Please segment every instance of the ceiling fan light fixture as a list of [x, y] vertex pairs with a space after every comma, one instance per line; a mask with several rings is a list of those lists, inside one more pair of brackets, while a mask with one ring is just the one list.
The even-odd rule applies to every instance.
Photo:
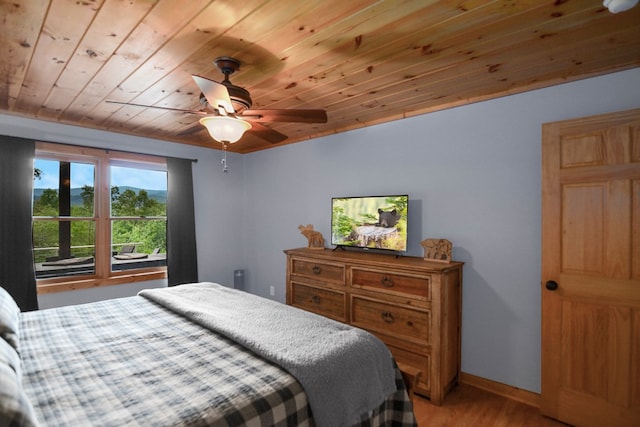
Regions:
[[243, 120], [228, 116], [208, 116], [200, 119], [199, 122], [206, 127], [212, 138], [221, 143], [233, 143], [238, 141], [242, 137], [245, 132], [251, 128], [251, 124]]
[[611, 13], [617, 13], [625, 11], [630, 9], [634, 7], [638, 2], [638, 0], [604, 0], [603, 5], [608, 8]]

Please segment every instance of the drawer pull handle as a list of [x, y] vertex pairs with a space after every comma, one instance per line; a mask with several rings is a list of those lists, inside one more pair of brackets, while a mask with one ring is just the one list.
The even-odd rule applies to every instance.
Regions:
[[319, 275], [321, 272], [321, 268], [318, 266], [314, 266], [312, 269], [313, 274]]
[[385, 287], [389, 288], [394, 286], [394, 283], [392, 279], [386, 276], [385, 277], [381, 279], [381, 284]]
[[395, 320], [393, 314], [389, 312], [382, 312], [381, 315], [381, 317], [385, 323], [390, 324], [394, 322]]
[[320, 297], [316, 295], [314, 295], [313, 297], [312, 295], [311, 301], [316, 304], [320, 304]]

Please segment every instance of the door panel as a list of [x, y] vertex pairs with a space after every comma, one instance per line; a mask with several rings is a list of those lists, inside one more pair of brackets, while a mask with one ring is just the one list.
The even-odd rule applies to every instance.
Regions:
[[[541, 408], [544, 414], [568, 423], [583, 426], [615, 426], [640, 425], [640, 278], [640, 109], [625, 112], [543, 125], [542, 264], [542, 391]], [[557, 289], [545, 286], [548, 281], [557, 282]]]
[[581, 185], [566, 186], [562, 187], [562, 227], [563, 231], [562, 242], [562, 271], [567, 272], [574, 271], [596, 273], [603, 273], [603, 249], [604, 222], [605, 189], [603, 184], [588, 185], [580, 184]]
[[623, 384], [618, 383], [619, 379], [628, 377], [629, 358], [628, 337], [631, 331], [629, 321], [630, 310], [599, 304], [575, 302], [577, 303], [565, 303], [563, 310], [563, 325], [571, 325], [562, 329], [566, 337], [563, 341], [562, 353], [567, 361], [565, 368], [561, 373], [563, 377], [562, 382], [571, 390], [622, 405], [627, 405]]

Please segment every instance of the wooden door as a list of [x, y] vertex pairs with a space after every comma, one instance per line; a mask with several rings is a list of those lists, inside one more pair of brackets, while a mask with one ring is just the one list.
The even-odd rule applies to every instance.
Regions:
[[541, 407], [543, 414], [577, 426], [640, 426], [640, 109], [543, 125], [542, 158], [542, 394]]

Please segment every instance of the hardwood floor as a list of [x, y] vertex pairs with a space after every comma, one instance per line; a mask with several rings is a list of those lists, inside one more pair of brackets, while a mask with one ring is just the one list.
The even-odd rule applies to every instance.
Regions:
[[426, 399], [416, 395], [413, 400], [415, 414], [420, 427], [503, 427], [568, 427], [565, 424], [541, 415], [538, 408], [521, 403], [466, 384], [460, 384], [448, 395], [441, 406], [434, 406]]

